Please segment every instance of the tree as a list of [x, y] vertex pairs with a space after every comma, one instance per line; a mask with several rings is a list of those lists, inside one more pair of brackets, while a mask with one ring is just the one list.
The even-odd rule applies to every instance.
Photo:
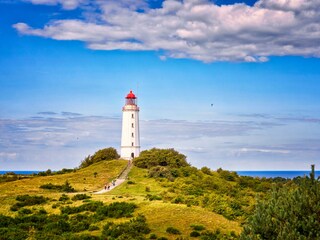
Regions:
[[107, 148], [99, 150], [93, 155], [92, 156], [88, 155], [81, 163], [79, 167], [79, 168], [83, 168], [93, 164], [97, 162], [103, 161], [107, 161], [117, 159], [120, 157], [115, 148], [110, 147], [108, 148]]
[[320, 239], [320, 181], [315, 179], [314, 169], [314, 165], [312, 165], [312, 170], [309, 177], [302, 178], [296, 185], [288, 186], [278, 189], [274, 189], [267, 200], [258, 202], [254, 215], [249, 218], [240, 239], [266, 239], [270, 240], [275, 239]]
[[135, 158], [134, 161], [135, 166], [142, 168], [150, 168], [158, 166], [173, 168], [185, 167], [189, 165], [186, 160], [186, 156], [180, 153], [173, 149], [163, 149], [151, 148], [153, 149], [143, 151], [141, 152], [139, 157]]

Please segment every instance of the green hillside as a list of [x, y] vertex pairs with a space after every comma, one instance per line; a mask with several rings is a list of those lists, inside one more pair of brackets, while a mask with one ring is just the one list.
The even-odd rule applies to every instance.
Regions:
[[276, 194], [268, 194], [270, 189], [283, 189], [282, 192], [297, 188], [294, 182], [280, 178], [276, 179], [241, 177], [235, 173], [220, 169], [213, 171], [206, 167], [198, 169], [187, 164], [185, 156], [171, 149], [162, 150], [152, 149], [141, 153], [140, 157], [135, 159], [134, 164], [125, 182], [108, 192], [97, 194], [105, 185], [118, 177], [128, 165], [128, 161], [122, 160], [93, 160], [95, 156], [86, 158], [89, 163], [85, 167], [62, 174], [49, 174], [49, 176], [36, 176], [25, 179], [0, 183], [0, 239], [105, 239], [181, 239], [238, 239], [243, 230], [242, 225], [249, 219], [250, 224], [245, 231], [255, 239], [255, 224], [259, 220], [259, 212], [253, 215], [257, 199], [272, 199]]

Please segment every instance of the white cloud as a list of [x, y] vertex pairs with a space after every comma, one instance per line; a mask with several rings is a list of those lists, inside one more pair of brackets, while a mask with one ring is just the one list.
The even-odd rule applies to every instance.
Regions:
[[[147, 7], [146, 1], [98, 1], [93, 1], [101, 14], [94, 13], [95, 18], [90, 20], [76, 19], [52, 20], [42, 28], [36, 30], [25, 23], [18, 23], [13, 26], [22, 34], [40, 36], [60, 40], [76, 40], [85, 42], [90, 49], [101, 50], [132, 50], [136, 51], [147, 50], [162, 51], [161, 56], [176, 58], [190, 58], [206, 62], [221, 61], [232, 61], [263, 62], [267, 61], [269, 56], [278, 56], [293, 55], [315, 57], [320, 57], [320, 5], [318, 0], [303, 1], [299, 0], [260, 0], [253, 6], [242, 4], [225, 5], [219, 6], [207, 0], [192, 1], [188, 0], [183, 1], [169, 0], [164, 1], [161, 8], [152, 9]], [[80, 0], [31, 0], [36, 4], [61, 4], [65, 8], [74, 8], [86, 2]]]
[[24, 1], [33, 3], [34, 4], [41, 5], [39, 4], [48, 5], [56, 5], [61, 4], [62, 7], [67, 10], [71, 10], [76, 8], [80, 5], [85, 3], [89, 0], [24, 0]]
[[280, 154], [288, 154], [291, 152], [287, 150], [275, 149], [264, 149], [248, 148], [242, 148], [238, 151], [241, 153], [251, 153], [249, 152], [263, 153]]

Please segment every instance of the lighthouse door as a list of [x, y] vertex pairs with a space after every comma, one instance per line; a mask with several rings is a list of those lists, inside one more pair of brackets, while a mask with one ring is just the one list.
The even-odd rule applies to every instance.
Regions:
[[131, 158], [134, 158], [134, 153], [131, 153]]

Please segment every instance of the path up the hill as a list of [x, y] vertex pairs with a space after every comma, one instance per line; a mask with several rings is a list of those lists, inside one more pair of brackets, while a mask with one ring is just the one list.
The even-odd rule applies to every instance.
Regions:
[[110, 191], [124, 182], [127, 178], [128, 174], [133, 166], [132, 162], [130, 161], [129, 161], [126, 167], [113, 182], [106, 184], [106, 186], [110, 185], [109, 186], [108, 188], [104, 187], [103, 189], [99, 191], [94, 193], [95, 194], [101, 194]]

